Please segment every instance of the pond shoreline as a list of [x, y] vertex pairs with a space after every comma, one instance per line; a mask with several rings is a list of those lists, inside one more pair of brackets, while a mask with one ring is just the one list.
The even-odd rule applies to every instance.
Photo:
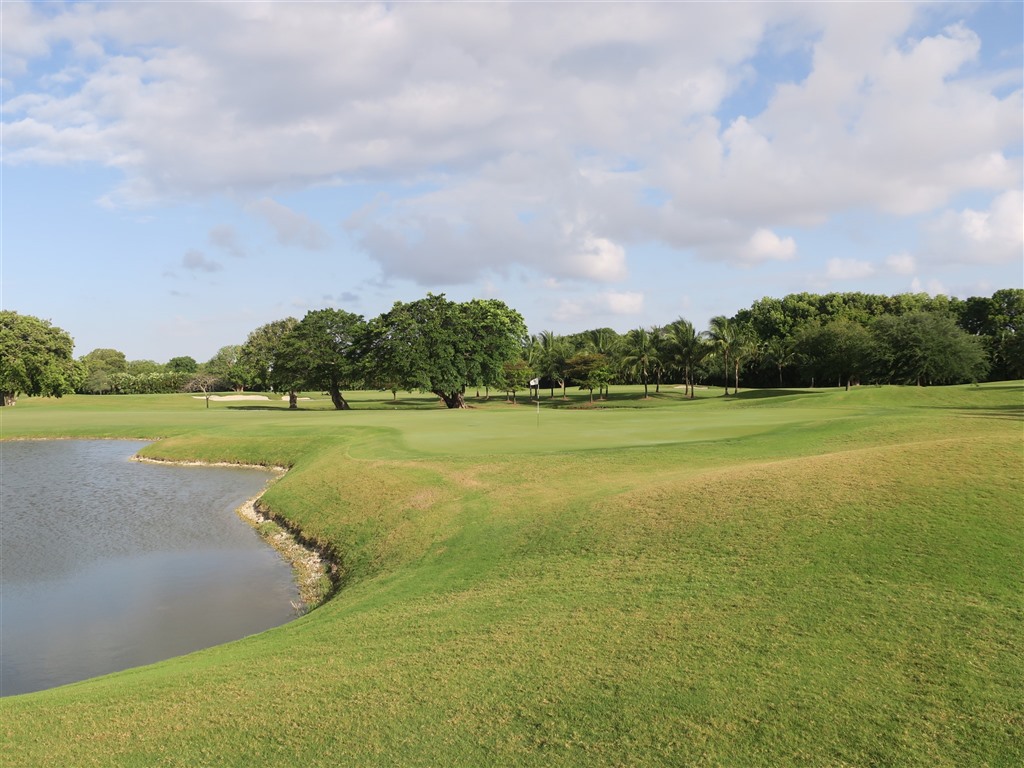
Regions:
[[294, 580], [299, 592], [299, 604], [292, 603], [297, 614], [302, 615], [324, 603], [335, 592], [337, 585], [337, 565], [327, 552], [304, 537], [299, 530], [261, 505], [261, 498], [271, 485], [286, 474], [288, 467], [237, 463], [158, 459], [135, 455], [131, 460], [136, 462], [180, 466], [256, 469], [268, 472], [273, 475], [264, 489], [238, 507], [234, 512], [248, 525], [291, 566]]

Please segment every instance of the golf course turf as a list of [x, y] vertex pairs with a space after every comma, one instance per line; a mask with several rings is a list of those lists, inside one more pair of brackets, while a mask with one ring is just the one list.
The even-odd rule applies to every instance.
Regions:
[[468, 397], [470, 409], [449, 412], [428, 395], [352, 392], [352, 411], [335, 411], [319, 392], [294, 412], [278, 401], [205, 403], [187, 395], [25, 398], [1, 413], [3, 439], [55, 437], [153, 438], [142, 454], [150, 458], [288, 466], [291, 470], [267, 490], [261, 502], [334, 555], [340, 586], [327, 602], [285, 626], [198, 653], [52, 690], [0, 699], [0, 766], [640, 766], [644, 765], [811, 766], [1024, 766], [1024, 384], [1014, 382], [958, 387], [866, 387], [850, 390], [700, 391], [692, 402], [669, 386], [645, 400], [641, 388], [612, 387], [611, 399], [591, 405], [587, 392], [541, 392], [540, 404]]

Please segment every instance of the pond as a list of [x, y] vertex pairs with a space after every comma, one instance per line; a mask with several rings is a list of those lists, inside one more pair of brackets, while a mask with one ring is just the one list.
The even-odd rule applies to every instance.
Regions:
[[44, 689], [176, 656], [262, 631], [293, 619], [299, 595], [289, 566], [234, 511], [266, 487], [268, 473], [253, 469], [159, 465], [130, 461], [145, 442], [60, 440], [0, 442], [0, 695], [5, 696]]

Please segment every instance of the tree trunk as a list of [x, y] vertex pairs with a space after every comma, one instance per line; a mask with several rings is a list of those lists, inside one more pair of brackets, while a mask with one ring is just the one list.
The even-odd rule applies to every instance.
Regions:
[[738, 394], [739, 387], [738, 386], [738, 382], [740, 362], [737, 357], [734, 361], [735, 371], [734, 394]]
[[332, 402], [336, 410], [346, 410], [350, 409], [350, 406], [343, 396], [340, 390], [340, 386], [332, 383], [329, 389]]
[[449, 393], [436, 390], [432, 392], [441, 398], [447, 408], [451, 409], [462, 408], [466, 407], [462, 393], [457, 391]]
[[289, 401], [289, 409], [297, 409], [297, 393], [294, 391], [289, 391], [288, 395]]
[[3, 400], [2, 405], [12, 407], [16, 404], [16, 393], [12, 392], [2, 392]]
[[729, 394], [729, 358], [727, 352], [724, 356], [724, 371], [725, 391], [725, 395], [728, 396]]

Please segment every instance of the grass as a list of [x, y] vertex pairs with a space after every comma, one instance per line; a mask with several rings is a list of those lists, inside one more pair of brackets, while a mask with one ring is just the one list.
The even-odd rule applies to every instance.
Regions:
[[807, 765], [1014, 766], [1024, 764], [1024, 577], [1024, 385], [970, 387], [747, 392], [728, 399], [704, 390], [691, 402], [670, 388], [646, 401], [638, 389], [613, 388], [611, 400], [591, 406], [586, 392], [514, 406], [497, 397], [460, 412], [445, 411], [430, 397], [356, 392], [351, 412], [335, 412], [320, 398], [291, 413], [281, 404], [205, 403], [183, 396], [27, 400], [1, 412], [3, 437], [83, 436], [164, 438], [143, 451], [152, 457], [239, 461], [293, 467], [264, 497], [272, 508], [338, 554], [345, 585], [328, 603], [286, 626], [195, 654], [54, 690], [0, 700], [0, 765], [294, 765]]

